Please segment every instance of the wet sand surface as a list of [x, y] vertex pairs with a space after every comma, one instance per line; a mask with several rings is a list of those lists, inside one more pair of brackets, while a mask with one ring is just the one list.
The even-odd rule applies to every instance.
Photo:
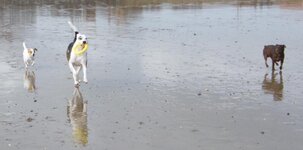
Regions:
[[[167, 150], [201, 149], [214, 150], [222, 149], [229, 150], [249, 150], [262, 149], [270, 150], [301, 149], [303, 137], [303, 70], [302, 60], [303, 52], [303, 12], [302, 1], [266, 2], [255, 3], [250, 1], [210, 2], [196, 2], [182, 3], [178, 1], [144, 1], [140, 3], [135, 1], [115, 2], [103, 1], [99, 2], [89, 1], [82, 4], [77, 3], [32, 1], [20, 2], [0, 1], [0, 77], [1, 81], [0, 94], [0, 147], [5, 150], [62, 149], [66, 150], [79, 149], [106, 149], [110, 150], [117, 149], [148, 150], [154, 149]], [[78, 90], [74, 88], [71, 74], [67, 65], [65, 54], [66, 48], [73, 38], [73, 32], [67, 23], [70, 19], [89, 38], [88, 63], [88, 84], [82, 84]], [[286, 44], [284, 70], [273, 72], [265, 66], [262, 54], [263, 46], [269, 44]], [[35, 67], [25, 72], [22, 56], [22, 43], [25, 39], [28, 47], [38, 48]], [[71, 100], [77, 100], [77, 104], [70, 104]]]

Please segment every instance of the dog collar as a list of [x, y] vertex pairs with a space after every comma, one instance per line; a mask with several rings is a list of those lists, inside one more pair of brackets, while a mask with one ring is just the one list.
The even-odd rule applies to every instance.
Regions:
[[75, 46], [72, 48], [72, 51], [78, 56], [80, 56], [84, 54], [88, 49], [88, 44], [85, 44], [83, 49], [81, 49], [81, 44], [79, 44]]

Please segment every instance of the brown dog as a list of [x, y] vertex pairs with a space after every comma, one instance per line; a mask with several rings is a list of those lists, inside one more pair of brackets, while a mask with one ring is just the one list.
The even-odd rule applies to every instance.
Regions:
[[274, 65], [276, 64], [277, 66], [279, 61], [281, 62], [280, 64], [280, 68], [282, 71], [282, 68], [284, 60], [284, 49], [287, 47], [284, 45], [266, 45], [265, 47], [264, 45], [263, 54], [265, 60], [265, 64], [267, 68], [268, 66], [267, 61], [267, 57], [270, 57], [272, 60], [272, 70], [275, 70]]

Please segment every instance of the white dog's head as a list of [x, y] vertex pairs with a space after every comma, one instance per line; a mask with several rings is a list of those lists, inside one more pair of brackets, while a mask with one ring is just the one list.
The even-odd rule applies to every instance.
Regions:
[[29, 57], [34, 57], [37, 50], [36, 48], [28, 48], [27, 51]]
[[83, 47], [86, 43], [87, 45], [87, 39], [86, 35], [79, 33], [77, 34], [77, 38], [75, 42], [76, 45], [81, 44]]

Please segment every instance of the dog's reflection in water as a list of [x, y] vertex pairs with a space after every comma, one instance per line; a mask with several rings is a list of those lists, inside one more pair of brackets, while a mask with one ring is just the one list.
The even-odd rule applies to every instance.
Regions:
[[35, 92], [36, 89], [35, 80], [36, 79], [34, 71], [28, 70], [26, 70], [24, 74], [24, 88], [28, 90], [28, 92], [32, 93]]
[[281, 70], [279, 73], [279, 79], [276, 79], [278, 73], [274, 73], [274, 71], [272, 71], [271, 78], [266, 77], [269, 75], [267, 73], [265, 74], [262, 86], [263, 91], [267, 94], [272, 94], [273, 96], [273, 100], [276, 101], [281, 101], [283, 98], [283, 78]]
[[67, 108], [67, 115], [70, 123], [72, 127], [72, 132], [75, 142], [81, 144], [85, 146], [88, 142], [88, 138], [87, 119], [87, 102], [84, 102], [83, 97], [79, 89], [79, 87], [76, 87], [74, 90], [72, 98], [69, 100]]

